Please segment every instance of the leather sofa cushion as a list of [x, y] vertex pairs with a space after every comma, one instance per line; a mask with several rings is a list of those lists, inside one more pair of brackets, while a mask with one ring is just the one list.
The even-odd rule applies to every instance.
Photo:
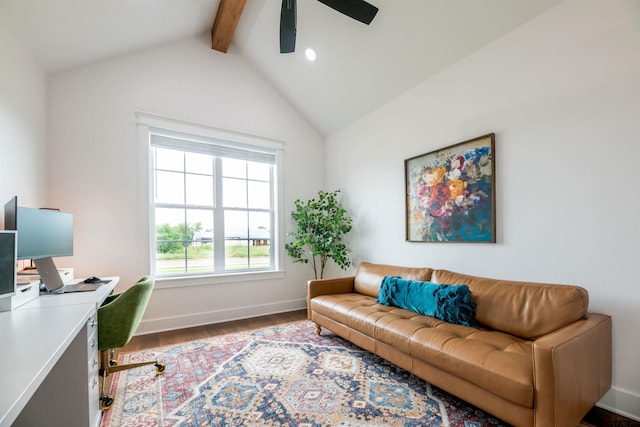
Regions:
[[430, 268], [414, 268], [361, 262], [358, 267], [354, 281], [354, 291], [361, 294], [370, 296], [377, 297], [379, 292], [382, 280], [386, 276], [398, 276], [404, 279], [419, 281], [430, 281], [433, 270]]
[[446, 284], [466, 284], [471, 291], [473, 300], [477, 303], [476, 312], [476, 320], [489, 328], [527, 339], [533, 339], [559, 329], [585, 317], [587, 313], [589, 300], [587, 291], [580, 286], [545, 284], [491, 279], [461, 274], [444, 270], [434, 270], [431, 282]]
[[317, 296], [310, 301], [312, 311], [332, 319], [438, 368], [465, 379], [503, 398], [525, 407], [533, 408], [533, 378], [532, 343], [528, 341], [496, 331], [491, 331], [447, 323], [429, 316], [424, 316], [405, 309], [377, 304], [374, 297], [353, 293]]

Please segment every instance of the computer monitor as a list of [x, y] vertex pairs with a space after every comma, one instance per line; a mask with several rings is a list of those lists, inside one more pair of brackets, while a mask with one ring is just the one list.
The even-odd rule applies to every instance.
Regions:
[[[13, 197], [10, 201], [5, 204], [5, 230], [17, 230], [17, 260], [24, 260], [28, 259], [33, 260], [43, 280], [52, 276], [52, 270], [57, 273], [52, 257], [73, 256], [73, 218], [72, 214], [60, 212], [56, 210], [29, 208], [18, 206], [17, 197]], [[41, 267], [48, 270], [40, 271]]]
[[5, 230], [17, 230], [17, 260], [34, 259], [49, 257], [73, 256], [73, 214], [47, 209], [37, 209], [18, 206], [16, 196], [5, 204]]
[[0, 311], [4, 311], [10, 308], [10, 303], [9, 298], [15, 294], [16, 282], [16, 244], [17, 240], [15, 231], [0, 230]]

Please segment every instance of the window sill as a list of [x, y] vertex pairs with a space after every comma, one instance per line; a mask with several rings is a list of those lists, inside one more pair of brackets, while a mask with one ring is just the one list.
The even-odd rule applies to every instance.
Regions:
[[155, 287], [157, 289], [181, 288], [185, 287], [209, 285], [214, 285], [243, 282], [253, 282], [262, 280], [279, 279], [284, 278], [285, 272], [280, 270], [278, 271], [244, 272], [240, 273], [236, 273], [209, 275], [195, 276], [167, 277], [164, 278], [160, 277], [156, 278]]

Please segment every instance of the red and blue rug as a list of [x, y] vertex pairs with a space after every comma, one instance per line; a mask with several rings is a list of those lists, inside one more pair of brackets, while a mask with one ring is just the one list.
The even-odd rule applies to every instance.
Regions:
[[329, 426], [412, 426], [491, 427], [506, 426], [503, 422], [431, 385], [407, 372], [323, 329], [323, 336], [317, 336], [311, 321], [298, 321], [279, 326], [131, 353], [121, 353], [119, 363], [159, 358], [166, 364], [166, 373], [156, 377], [153, 365], [114, 374], [110, 393], [115, 396], [114, 406], [103, 414], [102, 427], [209, 426], [271, 426], [304, 427]]

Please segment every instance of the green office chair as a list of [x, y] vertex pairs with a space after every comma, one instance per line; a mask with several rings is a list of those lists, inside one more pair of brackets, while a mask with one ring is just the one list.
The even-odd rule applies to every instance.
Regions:
[[119, 348], [128, 343], [138, 327], [150, 298], [155, 281], [153, 277], [145, 276], [124, 292], [109, 296], [98, 310], [98, 345], [100, 352], [100, 373], [102, 380], [100, 399], [101, 409], [109, 409], [114, 401], [113, 396], [106, 395], [104, 390], [106, 378], [112, 373], [146, 365], [155, 364], [157, 375], [164, 373], [166, 366], [156, 360], [122, 365], [118, 365], [113, 358], [114, 348]]

